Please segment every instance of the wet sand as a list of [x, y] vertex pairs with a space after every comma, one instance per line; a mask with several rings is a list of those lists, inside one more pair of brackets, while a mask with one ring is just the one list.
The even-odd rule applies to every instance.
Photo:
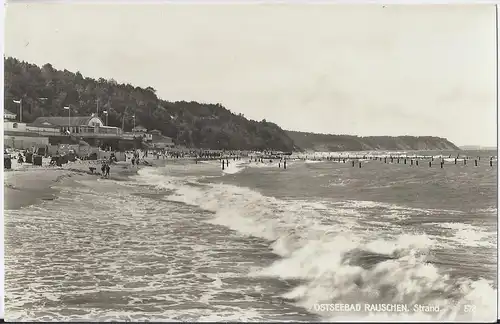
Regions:
[[[96, 179], [101, 176], [97, 174], [91, 174], [89, 167], [92, 166], [96, 168], [95, 172], [100, 172], [100, 165], [93, 163], [86, 163], [86, 161], [81, 163], [73, 163], [61, 168], [47, 167], [33, 168], [29, 168], [4, 172], [4, 210], [14, 210], [37, 203], [42, 200], [51, 200], [57, 197], [58, 190], [52, 187], [63, 182], [68, 185], [76, 180], [87, 179]], [[111, 166], [110, 179], [115, 180], [124, 180], [128, 177], [137, 173], [138, 168], [132, 167], [130, 163], [123, 162], [119, 162]]]

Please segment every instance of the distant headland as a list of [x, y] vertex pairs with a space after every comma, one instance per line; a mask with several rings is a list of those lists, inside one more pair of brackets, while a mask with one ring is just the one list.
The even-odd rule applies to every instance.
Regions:
[[303, 150], [322, 151], [328, 152], [329, 151], [369, 151], [384, 150], [388, 151], [395, 150], [440, 150], [444, 151], [455, 150], [461, 150], [456, 145], [444, 138], [429, 136], [399, 136], [395, 137], [385, 136], [374, 136], [362, 137], [350, 135], [342, 135], [320, 134], [292, 131], [287, 131], [287, 135], [292, 139], [295, 145]]
[[496, 151], [498, 147], [494, 146], [484, 146], [472, 145], [468, 145], [466, 146], [460, 146], [461, 151], [462, 150], [477, 151]]

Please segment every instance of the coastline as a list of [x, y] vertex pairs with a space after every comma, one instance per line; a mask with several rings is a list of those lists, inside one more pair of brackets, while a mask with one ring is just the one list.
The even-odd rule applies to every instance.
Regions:
[[[57, 185], [72, 185], [77, 180], [97, 180], [100, 176], [90, 172], [89, 167], [93, 165], [96, 167], [95, 173], [100, 171], [97, 163], [93, 162], [82, 161], [70, 163], [63, 167], [30, 167], [4, 172], [4, 210], [17, 210], [37, 203], [44, 200], [52, 200], [57, 198], [58, 190], [53, 187]], [[118, 162], [112, 166], [110, 180], [121, 181], [125, 181], [131, 176], [137, 173], [140, 168], [132, 167], [130, 163], [124, 162]]]
[[[69, 163], [58, 169], [52, 169], [50, 177], [58, 182], [55, 188], [64, 187], [64, 198], [10, 213], [7, 220], [11, 255], [16, 255], [16, 260], [8, 260], [10, 266], [9, 307], [14, 320], [37, 318], [48, 320], [143, 320], [150, 316], [158, 316], [157, 320], [178, 319], [178, 308], [191, 312], [183, 320], [223, 315], [201, 313], [180, 295], [175, 295], [179, 289], [176, 278], [164, 264], [178, 265], [178, 272], [196, 278], [181, 289], [199, 285], [207, 296], [222, 296], [211, 300], [214, 308], [234, 301], [257, 305], [255, 314], [262, 320], [286, 319], [319, 321], [339, 318], [304, 305], [314, 305], [319, 298], [313, 294], [296, 297], [297, 285], [304, 283], [306, 290], [319, 284], [329, 290], [342, 289], [342, 285], [323, 280], [324, 276], [310, 276], [311, 271], [322, 266], [324, 257], [331, 259], [330, 250], [339, 261], [349, 257], [349, 267], [358, 265], [373, 284], [379, 274], [370, 270], [373, 265], [388, 262], [391, 271], [401, 265], [406, 266], [407, 242], [424, 240], [427, 249], [424, 234], [408, 237], [398, 231], [398, 227], [382, 227], [380, 223], [403, 222], [408, 218], [393, 220], [395, 215], [408, 215], [424, 222], [444, 213], [450, 223], [464, 216], [441, 203], [442, 210], [418, 209], [426, 206], [412, 207], [397, 201], [384, 202], [384, 197], [392, 195], [391, 186], [381, 186], [375, 190], [385, 193], [372, 202], [367, 195], [351, 195], [360, 185], [368, 189], [374, 179], [383, 185], [395, 181], [407, 182], [407, 174], [399, 172], [399, 178], [366, 179], [372, 171], [327, 163], [310, 167], [291, 163], [290, 172], [283, 172], [274, 165], [275, 172], [257, 169], [268, 161], [258, 163], [247, 175], [207, 178], [213, 185], [196, 186], [193, 176], [201, 174], [200, 167], [188, 159], [146, 159], [148, 166], [132, 167], [131, 163], [122, 162], [112, 165], [110, 181], [74, 169], [90, 166], [82, 162]], [[329, 226], [322, 234], [325, 239], [318, 248], [307, 241], [296, 245], [297, 239], [309, 239], [309, 227], [302, 229], [304, 222], [322, 217], [323, 212], [337, 229], [334, 233]], [[395, 259], [392, 248], [379, 252], [355, 243], [339, 249], [331, 248], [344, 244], [344, 235], [360, 240], [366, 228], [378, 229], [369, 240], [404, 251]], [[456, 257], [457, 244], [469, 244], [474, 249], [474, 241], [459, 241], [462, 233], [450, 228], [445, 239], [451, 247], [439, 256]], [[472, 271], [489, 275], [490, 264], [482, 261], [490, 256], [488, 251], [474, 259], [477, 268], [460, 268], [454, 274], [465, 278]], [[125, 180], [140, 170], [151, 171], [166, 165], [166, 169], [151, 173], [145, 172], [136, 189], [113, 190], [121, 185], [117, 180]], [[37, 295], [36, 304], [20, 295], [29, 291], [29, 282], [43, 282], [46, 295]], [[148, 298], [163, 293], [183, 304], [161, 308], [155, 303], [148, 304]], [[85, 264], [101, 275], [97, 281], [80, 276], [74, 265]], [[36, 178], [44, 168], [35, 168], [23, 175], [21, 171], [12, 175], [21, 183], [21, 176], [38, 183], [49, 180]], [[126, 314], [116, 317], [116, 305], [130, 305], [129, 295], [142, 301], [141, 308], [128, 308]], [[250, 278], [240, 276], [241, 259], [249, 264], [246, 269], [256, 269]], [[310, 267], [303, 269], [295, 265], [303, 261], [303, 255], [289, 251], [305, 252], [312, 262]], [[68, 290], [61, 291], [58, 286], [60, 272], [69, 274], [64, 280]], [[70, 316], [58, 305], [77, 302]], [[421, 229], [415, 221], [399, 225], [416, 232]], [[148, 182], [172, 184], [150, 190], [149, 186], [141, 186]], [[446, 228], [436, 225], [438, 230], [425, 233], [434, 239]], [[161, 287], [152, 291], [145, 289], [137, 296], [137, 283], [146, 287]], [[346, 298], [359, 298], [360, 303], [370, 303], [363, 296], [347, 293]], [[114, 287], [126, 287], [127, 291], [116, 299]], [[342, 263], [334, 263], [330, 273], [344, 270]], [[388, 165], [372, 161], [369, 167], [386, 169]], [[214, 278], [211, 268], [224, 269], [224, 274]], [[483, 233], [480, 227], [460, 227], [460, 231], [471, 230]], [[80, 192], [80, 186], [85, 186], [81, 193], [85, 199], [70, 194], [74, 190]], [[97, 314], [86, 311], [97, 304], [101, 308]], [[33, 309], [44, 302], [46, 313]], [[404, 186], [420, 189], [422, 185], [414, 182]], [[343, 188], [324, 186], [331, 183], [343, 183]], [[228, 290], [239, 291], [236, 297], [225, 295]], [[257, 289], [255, 294], [246, 294], [249, 285]], [[191, 258], [203, 267], [190, 267]], [[230, 171], [239, 164], [232, 161], [226, 171]], [[304, 184], [314, 190], [304, 195]], [[374, 291], [382, 291], [385, 287], [374, 284]], [[353, 219], [363, 225], [353, 229]], [[367, 264], [362, 260], [367, 254], [372, 260]], [[219, 278], [225, 286], [211, 284]], [[149, 268], [160, 274], [151, 278]], [[169, 291], [162, 290], [165, 285], [176, 287]], [[483, 294], [491, 294], [489, 286], [485, 286]], [[80, 183], [79, 176], [100, 181], [86, 180]], [[423, 277], [424, 284], [437, 281]], [[429, 190], [422, 190], [428, 197], [434, 196]], [[328, 254], [317, 253], [320, 249], [328, 250]], [[234, 312], [245, 312], [245, 308], [237, 308]], [[375, 235], [383, 235], [388, 239], [381, 240]], [[467, 263], [459, 258], [454, 264]], [[259, 297], [263, 292], [272, 299]], [[289, 184], [283, 195], [283, 183]], [[22, 249], [17, 248], [18, 242], [23, 242]], [[276, 265], [285, 265], [286, 272]], [[284, 302], [275, 304], [275, 297]], [[431, 189], [434, 182], [426, 182]], [[289, 281], [290, 276], [300, 281]], [[195, 251], [186, 257], [186, 251]], [[31, 269], [40, 269], [35, 274]], [[171, 181], [173, 175], [178, 181]], [[331, 191], [339, 192], [337, 197]]]
[[76, 175], [84, 179], [87, 176], [65, 169], [52, 169], [43, 168], [39, 169], [28, 169], [16, 171], [4, 172], [4, 210], [16, 210], [34, 204], [42, 200], [50, 200], [55, 199], [58, 192], [53, 186], [68, 178]]

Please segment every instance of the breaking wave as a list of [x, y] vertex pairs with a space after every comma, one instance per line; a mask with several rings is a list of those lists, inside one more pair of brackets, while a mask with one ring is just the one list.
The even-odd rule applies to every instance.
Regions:
[[[410, 234], [400, 226], [390, 223], [395, 214], [402, 215], [418, 212], [401, 206], [373, 203], [377, 208], [385, 209], [380, 219], [369, 218], [356, 203], [348, 202], [283, 200], [265, 196], [251, 189], [222, 184], [201, 184], [192, 179], [187, 182], [184, 178], [164, 176], [160, 169], [142, 169], [136, 179], [139, 183], [152, 185], [157, 188], [172, 191], [167, 200], [195, 206], [214, 213], [214, 217], [206, 222], [227, 227], [245, 235], [260, 237], [270, 241], [270, 249], [282, 258], [268, 266], [256, 269], [247, 269], [250, 277], [275, 278], [297, 281], [296, 286], [280, 297], [320, 315], [326, 320], [399, 320], [412, 321], [445, 320], [456, 321], [496, 319], [496, 290], [491, 282], [485, 279], [474, 280], [454, 274], [449, 269], [441, 268], [431, 262], [434, 248], [465, 247], [469, 244], [464, 236], [471, 229], [451, 224], [441, 224], [441, 229], [454, 231], [453, 240], [418, 232]], [[439, 306], [439, 311], [435, 313], [374, 314], [362, 313], [334, 313], [317, 311], [316, 305], [326, 303], [361, 303], [374, 304], [387, 303], [413, 305], [418, 304]], [[464, 312], [466, 305], [474, 305], [475, 313]]]

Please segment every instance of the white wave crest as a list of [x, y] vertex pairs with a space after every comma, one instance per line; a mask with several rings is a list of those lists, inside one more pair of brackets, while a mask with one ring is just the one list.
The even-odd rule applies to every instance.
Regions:
[[[264, 268], [252, 271], [249, 275], [259, 277], [270, 277], [285, 280], [298, 279], [302, 283], [281, 296], [314, 312], [314, 305], [325, 303], [393, 303], [436, 305], [441, 309], [437, 314], [372, 314], [368, 313], [338, 314], [318, 312], [323, 318], [337, 321], [347, 318], [351, 320], [381, 319], [421, 321], [434, 320], [493, 320], [496, 314], [496, 291], [491, 283], [483, 279], [475, 280], [455, 277], [427, 261], [430, 249], [437, 243], [425, 234], [403, 234], [393, 233], [392, 238], [379, 237], [378, 227], [371, 228], [361, 227], [358, 223], [357, 204], [350, 203], [350, 210], [316, 202], [312, 204], [302, 201], [286, 201], [264, 196], [250, 189], [220, 184], [197, 186], [186, 186], [178, 179], [161, 177], [167, 187], [176, 191], [167, 199], [200, 207], [216, 213], [210, 223], [228, 227], [245, 235], [252, 235], [272, 241], [270, 248], [283, 258]], [[465, 305], [473, 305], [477, 308], [475, 313], [463, 313]], [[365, 206], [370, 202], [362, 202]]]

